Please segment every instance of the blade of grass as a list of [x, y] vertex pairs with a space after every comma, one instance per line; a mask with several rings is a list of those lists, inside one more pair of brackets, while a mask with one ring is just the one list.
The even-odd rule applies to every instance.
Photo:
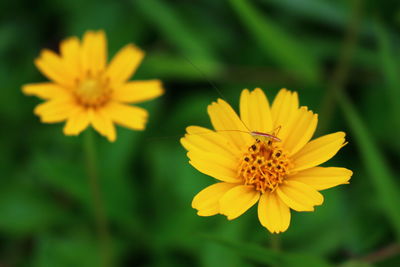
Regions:
[[268, 4], [274, 3], [272, 4], [286, 11], [289, 11], [300, 17], [306, 18], [313, 19], [317, 21], [340, 27], [344, 27], [346, 23], [346, 15], [345, 13], [347, 10], [337, 2], [324, 1], [316, 0], [261, 0]]
[[178, 49], [180, 53], [195, 61], [205, 72], [218, 72], [220, 67], [213, 54], [211, 46], [204, 40], [196, 34], [195, 30], [189, 27], [188, 24], [179, 14], [167, 1], [151, 0], [140, 0], [138, 1], [132, 1], [136, 7], [144, 14], [146, 19], [155, 26], [155, 27], [164, 37], [167, 40]]
[[[140, 75], [140, 78], [145, 79], [150, 79], [156, 77], [163, 79], [174, 79], [178, 78], [182, 80], [186, 80], [190, 81], [197, 80], [203, 80], [204, 78], [195, 68], [191, 67], [187, 60], [183, 56], [179, 55], [174, 55], [170, 53], [161, 52], [153, 52], [147, 56], [146, 60], [137, 75]], [[215, 72], [214, 62], [209, 62], [202, 60], [196, 60], [196, 66], [200, 65], [202, 70], [206, 76], [214, 80], [215, 79], [220, 77], [218, 72]]]
[[362, 160], [368, 173], [377, 195], [376, 199], [380, 200], [383, 209], [397, 236], [397, 239], [400, 240], [400, 214], [399, 210], [400, 202], [400, 191], [395, 182], [394, 177], [380, 150], [378, 148], [371, 135], [370, 136], [367, 128], [345, 92], [337, 91], [336, 94], [337, 100], [342, 110], [350, 129], [355, 137], [354, 139], [360, 152]]
[[231, 5], [263, 53], [267, 56], [275, 60], [282, 68], [291, 73], [295, 74], [298, 79], [310, 82], [316, 82], [318, 78], [318, 63], [314, 55], [293, 36], [261, 12], [247, 0], [230, 0]]
[[338, 92], [343, 91], [347, 82], [355, 50], [356, 50], [360, 26], [362, 21], [363, 0], [352, 0], [350, 4], [351, 6], [351, 10], [344, 40], [338, 59], [336, 67], [333, 72], [331, 80], [321, 105], [320, 112], [320, 117], [324, 119], [319, 125], [318, 133], [325, 133], [329, 127], [328, 123], [331, 121], [335, 111], [336, 104], [334, 95]]
[[382, 23], [378, 20], [375, 20], [374, 26], [379, 47], [379, 55], [383, 72], [384, 77], [386, 81], [386, 86], [383, 87], [386, 89], [388, 101], [390, 103], [392, 112], [392, 118], [395, 119], [394, 123], [395, 135], [393, 136], [397, 136], [400, 132], [400, 120], [398, 116], [400, 113], [400, 83], [399, 70], [396, 57], [393, 52], [392, 48], [390, 44], [389, 34]]

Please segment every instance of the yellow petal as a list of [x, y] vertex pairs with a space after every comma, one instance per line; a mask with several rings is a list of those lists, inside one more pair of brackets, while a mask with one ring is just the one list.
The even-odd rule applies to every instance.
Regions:
[[232, 157], [225, 155], [207, 152], [202, 152], [194, 150], [190, 150], [187, 154], [190, 160], [190, 164], [199, 171], [205, 174], [225, 182], [236, 183], [240, 181], [237, 174], [237, 170], [238, 160]]
[[82, 65], [84, 73], [96, 74], [104, 70], [107, 58], [107, 54], [106, 39], [105, 33], [102, 31], [95, 32], [93, 31], [87, 31], [84, 35], [82, 43]]
[[35, 64], [40, 71], [48, 78], [53, 81], [69, 88], [74, 85], [74, 76], [66, 69], [64, 64], [60, 57], [50, 50], [44, 49], [41, 53], [39, 57], [35, 60]]
[[69, 117], [63, 131], [65, 135], [77, 135], [79, 134], [88, 127], [90, 121], [89, 119], [89, 115], [88, 111], [82, 108], [79, 109], [79, 110]]
[[92, 31], [86, 31], [82, 39], [81, 60], [82, 71], [83, 71], [85, 75], [89, 74], [92, 75], [94, 74], [94, 70], [92, 69], [93, 63], [92, 65], [94, 55], [92, 52], [92, 50], [94, 46], [95, 41], [94, 40], [94, 32]]
[[218, 103], [214, 102], [208, 106], [208, 113], [210, 117], [213, 126], [215, 130], [219, 131], [222, 135], [226, 136], [237, 148], [242, 150], [252, 144], [254, 140], [249, 131], [237, 115], [230, 105], [223, 100], [218, 99]]
[[322, 190], [326, 189], [342, 184], [348, 184], [350, 179], [352, 175], [352, 171], [345, 168], [331, 167], [315, 167], [300, 172], [288, 178], [290, 180], [297, 181], [308, 185], [312, 187], [317, 190]]
[[107, 113], [110, 118], [118, 124], [125, 127], [135, 130], [144, 130], [147, 120], [148, 116], [148, 112], [144, 109], [139, 107], [126, 105], [127, 104], [121, 104], [117, 102], [111, 102], [105, 106], [104, 109]]
[[299, 104], [297, 92], [292, 92], [285, 89], [281, 89], [275, 99], [272, 105], [271, 111], [272, 117], [274, 121], [274, 129], [280, 128], [278, 136], [281, 140], [284, 140], [288, 134], [289, 134], [297, 116], [298, 108]]
[[297, 153], [293, 157], [294, 168], [293, 171], [298, 171], [302, 170], [316, 166], [325, 162], [331, 158], [343, 147], [345, 140], [345, 132], [337, 132], [330, 134], [326, 135], [313, 140], [307, 144]]
[[249, 90], [247, 89], [243, 89], [240, 96], [240, 107], [239, 105], [240, 111], [240, 117], [243, 122], [249, 129], [253, 129], [252, 116], [252, 110], [251, 95]]
[[237, 185], [235, 184], [227, 183], [221, 182], [223, 183], [217, 183], [207, 187], [198, 193], [194, 198], [192, 202], [192, 207], [198, 210], [198, 216], [211, 216], [219, 213], [219, 200], [225, 193]]
[[292, 155], [299, 151], [303, 147], [307, 144], [313, 135], [317, 126], [318, 118], [317, 114], [313, 114], [313, 112], [307, 110], [307, 107], [301, 107], [296, 118], [293, 126], [287, 136], [283, 141], [283, 146], [288, 149], [291, 155]]
[[34, 110], [34, 113], [39, 116], [42, 122], [47, 123], [53, 123], [60, 122], [65, 120], [79, 108], [79, 106], [75, 104], [72, 100], [68, 99], [57, 99], [53, 100], [50, 100], [38, 105]]
[[130, 103], [136, 103], [145, 101], [153, 99], [165, 93], [160, 80], [149, 80], [147, 81], [133, 81], [126, 83], [114, 90], [112, 98], [117, 101], [125, 102]]
[[57, 84], [49, 82], [45, 83], [41, 83], [27, 84], [22, 87], [22, 90], [24, 94], [29, 95], [33, 95], [39, 97], [43, 99], [56, 99], [70, 98], [71, 94], [67, 89], [63, 88]]
[[97, 131], [102, 135], [106, 137], [110, 142], [114, 142], [116, 139], [116, 134], [115, 127], [110, 118], [103, 110], [104, 109], [98, 109], [96, 110], [89, 110], [89, 118], [95, 130]]
[[144, 52], [132, 44], [128, 44], [117, 53], [112, 60], [109, 65], [105, 74], [109, 77], [112, 84], [117, 84], [117, 85], [121, 84], [130, 78], [136, 70], [141, 62], [144, 56]]
[[79, 78], [81, 77], [81, 72], [80, 53], [81, 55], [80, 46], [80, 42], [78, 38], [76, 37], [71, 37], [61, 42], [60, 47], [60, 51], [61, 55], [64, 65], [68, 70], [74, 77]]
[[267, 133], [271, 132], [273, 127], [273, 123], [270, 110], [270, 106], [267, 98], [263, 91], [259, 88], [256, 88], [254, 91], [250, 92], [247, 89], [243, 90], [240, 99], [240, 116], [245, 125], [251, 130], [260, 132]]
[[238, 185], [227, 192], [223, 195], [219, 202], [220, 206], [220, 213], [227, 216], [228, 219], [231, 220], [237, 218], [245, 212], [250, 208], [259, 200], [260, 194], [259, 192], [255, 190], [253, 186]]
[[107, 40], [105, 32], [102, 30], [96, 32], [95, 34], [96, 36], [96, 50], [95, 50], [97, 54], [96, 60], [97, 68], [100, 70], [104, 70], [106, 66], [108, 54], [107, 56]]
[[290, 223], [291, 215], [289, 207], [280, 199], [276, 192], [270, 193], [272, 192], [265, 192], [260, 198], [258, 206], [258, 217], [261, 224], [265, 227], [272, 233], [278, 233], [286, 231], [288, 228]]
[[186, 128], [187, 133], [184, 138], [181, 138], [181, 144], [189, 151], [193, 150], [201, 152], [209, 152], [223, 155], [232, 156], [236, 158], [240, 156], [241, 152], [240, 152], [230, 143], [228, 139], [219, 133], [202, 127], [195, 126], [191, 126]]
[[323, 204], [323, 196], [318, 191], [307, 185], [296, 181], [288, 180], [283, 184], [278, 187], [276, 191], [278, 195], [284, 203], [294, 210], [299, 211], [314, 211], [314, 206]]

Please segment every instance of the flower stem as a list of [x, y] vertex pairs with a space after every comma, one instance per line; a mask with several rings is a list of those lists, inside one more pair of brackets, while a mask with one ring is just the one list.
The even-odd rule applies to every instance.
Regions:
[[271, 249], [277, 251], [281, 251], [281, 239], [279, 234], [274, 234], [270, 235], [270, 245]]
[[102, 198], [99, 181], [99, 177], [97, 168], [96, 163], [96, 151], [95, 147], [93, 130], [88, 128], [85, 132], [84, 148], [85, 154], [85, 162], [89, 185], [91, 192], [93, 210], [95, 218], [100, 246], [101, 260], [101, 266], [106, 267], [111, 266], [110, 236], [107, 219]]
[[396, 256], [396, 255], [400, 255], [400, 244], [394, 243], [393, 244], [389, 244], [389, 245], [374, 252], [366, 256], [361, 258], [360, 261], [369, 263], [374, 264]]

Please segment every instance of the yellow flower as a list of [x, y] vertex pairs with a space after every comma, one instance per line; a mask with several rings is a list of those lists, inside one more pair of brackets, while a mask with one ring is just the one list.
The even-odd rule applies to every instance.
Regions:
[[[186, 149], [190, 164], [199, 171], [220, 181], [197, 193], [193, 200], [192, 207], [198, 210], [198, 216], [209, 216], [222, 213], [230, 220], [235, 219], [258, 202], [258, 216], [261, 224], [272, 233], [285, 232], [289, 226], [291, 216], [290, 209], [297, 211], [313, 211], [315, 206], [323, 204], [323, 196], [318, 191], [342, 184], [347, 184], [352, 174], [349, 169], [334, 167], [316, 167], [334, 156], [345, 143], [345, 132], [339, 132], [326, 135], [310, 141], [316, 128], [318, 119], [316, 114], [304, 107], [299, 107], [298, 94], [284, 89], [279, 92], [271, 106], [262, 90], [258, 88], [253, 91], [243, 90], [240, 99], [240, 119], [228, 103], [220, 99], [208, 106], [208, 113], [215, 131], [196, 126], [187, 127], [187, 134], [180, 141]], [[266, 136], [250, 134], [252, 132], [271, 133], [277, 138], [270, 138]]]
[[28, 95], [34, 95], [47, 101], [35, 107], [34, 113], [39, 116], [43, 123], [53, 123], [66, 121], [64, 131], [65, 135], [77, 135], [91, 125], [102, 135], [107, 137], [109, 141], [115, 141], [116, 135], [114, 123], [135, 130], [144, 130], [148, 115], [146, 109], [126, 104], [137, 103], [155, 98], [163, 94], [162, 83], [158, 80], [136, 81], [128, 81], [140, 64], [144, 56], [144, 52], [132, 44], [128, 44], [117, 53], [108, 65], [107, 62], [107, 43], [105, 33], [101, 31], [86, 31], [81, 42], [77, 37], [71, 37], [60, 43], [60, 55], [46, 49], [42, 50], [40, 56], [34, 61], [37, 67], [51, 82], [23, 85], [23, 92]]

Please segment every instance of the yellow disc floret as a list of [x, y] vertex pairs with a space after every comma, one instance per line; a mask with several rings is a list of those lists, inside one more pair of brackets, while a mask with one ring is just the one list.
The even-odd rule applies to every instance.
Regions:
[[77, 80], [78, 85], [76, 91], [76, 97], [78, 102], [82, 105], [89, 107], [98, 107], [103, 105], [109, 101], [111, 94], [111, 90], [109, 87], [107, 80], [103, 81], [99, 78], [86, 78], [81, 81]]
[[243, 156], [240, 162], [238, 170], [238, 175], [243, 181], [245, 185], [253, 185], [256, 190], [263, 193], [268, 190], [273, 191], [283, 182], [288, 175], [291, 167], [291, 163], [287, 152], [282, 147], [280, 143], [269, 141], [260, 141], [260, 139], [256, 139], [255, 143], [249, 147], [248, 151]]

